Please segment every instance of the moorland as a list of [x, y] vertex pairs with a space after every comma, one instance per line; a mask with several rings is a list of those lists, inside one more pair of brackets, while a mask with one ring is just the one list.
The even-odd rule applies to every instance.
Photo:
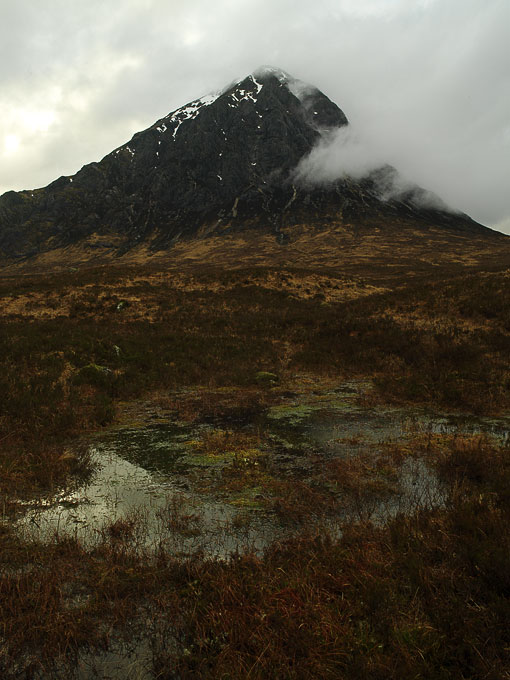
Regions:
[[[266, 237], [212, 238], [149, 257], [141, 251], [110, 259], [69, 247], [66, 252], [4, 267], [0, 277], [0, 424], [0, 490], [2, 501], [0, 532], [0, 668], [3, 678], [67, 678], [106, 677], [298, 679], [329, 678], [501, 679], [510, 677], [509, 597], [510, 519], [510, 251], [505, 240], [490, 243], [481, 237], [366, 234], [359, 238], [305, 232], [281, 249]], [[37, 513], [59, 506], [92, 481], [102, 463], [89, 444], [95, 437], [145, 427], [156, 421], [161, 426], [176, 423], [194, 430], [183, 444], [193, 460], [183, 490], [167, 492], [165, 533], [184, 538], [180, 552], [154, 537], [150, 545], [143, 538], [143, 511], [111, 516], [85, 541], [78, 530], [37, 531]], [[333, 442], [286, 446], [260, 425], [267, 414], [312, 412], [317, 401], [329, 402], [349, 385], [349, 432], [339, 426]], [[226, 533], [265, 520], [285, 529], [260, 549], [249, 543], [219, 557], [188, 539], [201, 533], [200, 507], [187, 505], [190, 495], [220, 498], [230, 511]], [[423, 489], [419, 501], [381, 516], [372, 510], [386, 498], [399, 499], [403, 468], [410, 460], [425, 466], [438, 498]], [[396, 436], [365, 440], [362, 427], [367, 418], [379, 413], [420, 415], [420, 427], [401, 428]], [[426, 423], [444, 414], [457, 418], [455, 427], [426, 427]]]

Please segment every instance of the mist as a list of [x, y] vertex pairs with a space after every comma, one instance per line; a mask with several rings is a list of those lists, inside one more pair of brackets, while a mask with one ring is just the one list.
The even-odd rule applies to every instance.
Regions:
[[295, 171], [295, 180], [304, 184], [319, 185], [330, 183], [337, 179], [344, 177], [362, 178], [383, 164], [384, 160], [380, 158], [374, 149], [348, 126], [344, 126], [335, 130], [325, 132], [309, 155], [302, 159]]
[[412, 197], [412, 203], [418, 207], [444, 210], [454, 213], [459, 212], [431, 191], [419, 186], [412, 178], [405, 176], [385, 161], [384, 152], [352, 130], [351, 126], [346, 126], [324, 132], [312, 151], [300, 161], [293, 175], [293, 181], [304, 186], [326, 186], [338, 180], [345, 179], [359, 180], [369, 177], [379, 198], [385, 201]]

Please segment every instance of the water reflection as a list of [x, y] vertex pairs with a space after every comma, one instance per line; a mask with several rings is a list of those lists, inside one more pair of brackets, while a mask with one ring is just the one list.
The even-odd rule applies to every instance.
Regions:
[[[236, 550], [248, 549], [261, 552], [268, 543], [288, 535], [300, 527], [274, 512], [262, 482], [246, 487], [224, 484], [225, 474], [233, 469], [232, 455], [198, 456], [191, 446], [223, 423], [193, 423], [163, 423], [113, 429], [98, 436], [89, 443], [97, 469], [87, 484], [72, 492], [58, 494], [48, 501], [28, 506], [17, 522], [18, 529], [30, 537], [49, 541], [61, 534], [75, 536], [90, 546], [105, 541], [128, 542], [132, 549], [166, 550], [178, 556], [196, 552], [223, 558]], [[337, 493], [324, 472], [331, 461], [366, 455], [378, 457], [382, 446], [421, 433], [487, 432], [508, 441], [508, 422], [504, 419], [479, 419], [432, 413], [416, 409], [359, 406], [354, 389], [347, 385], [344, 390], [289, 398], [251, 421], [236, 424], [239, 430], [258, 437], [264, 469], [257, 478], [270, 486], [276, 481], [310, 483], [312, 489], [320, 483], [332, 496]], [[314, 521], [324, 523], [335, 533], [342, 522], [349, 519], [368, 519], [381, 522], [399, 512], [409, 512], [416, 508], [441, 505], [445, 495], [435, 475], [422, 460], [411, 457], [400, 466], [394, 492], [339, 499], [337, 512], [314, 516]]]

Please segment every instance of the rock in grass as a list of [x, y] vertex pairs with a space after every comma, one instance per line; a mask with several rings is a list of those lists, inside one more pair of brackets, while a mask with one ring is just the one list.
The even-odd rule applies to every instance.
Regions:
[[261, 371], [256, 374], [255, 379], [258, 385], [265, 387], [271, 387], [279, 383], [279, 378], [276, 374], [269, 372]]
[[78, 384], [85, 384], [97, 386], [103, 386], [111, 382], [114, 373], [109, 368], [92, 363], [91, 363], [79, 369], [79, 370], [75, 377], [74, 382]]

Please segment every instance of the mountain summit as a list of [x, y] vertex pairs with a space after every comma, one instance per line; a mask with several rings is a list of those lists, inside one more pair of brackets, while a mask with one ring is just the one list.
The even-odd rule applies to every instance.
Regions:
[[423, 209], [422, 190], [415, 188], [395, 200], [382, 200], [380, 189], [395, 172], [392, 168], [383, 168], [359, 182], [346, 177], [321, 187], [306, 186], [295, 181], [295, 168], [329, 132], [348, 125], [348, 120], [342, 110], [319, 90], [274, 67], [263, 67], [218, 93], [201, 97], [165, 116], [96, 163], [88, 164], [72, 177], [61, 177], [44, 188], [31, 191], [9, 192], [0, 197], [0, 249], [6, 257], [25, 256], [79, 242], [92, 236], [102, 238], [106, 248], [114, 241], [117, 252], [123, 252], [142, 242], [150, 243], [153, 249], [168, 248], [178, 240], [249, 227], [272, 231], [280, 244], [292, 239], [292, 225], [307, 223], [323, 228], [331, 222], [370, 227], [394, 214], [411, 216], [422, 222], [478, 232], [485, 229], [464, 215], [454, 215], [442, 210]]

